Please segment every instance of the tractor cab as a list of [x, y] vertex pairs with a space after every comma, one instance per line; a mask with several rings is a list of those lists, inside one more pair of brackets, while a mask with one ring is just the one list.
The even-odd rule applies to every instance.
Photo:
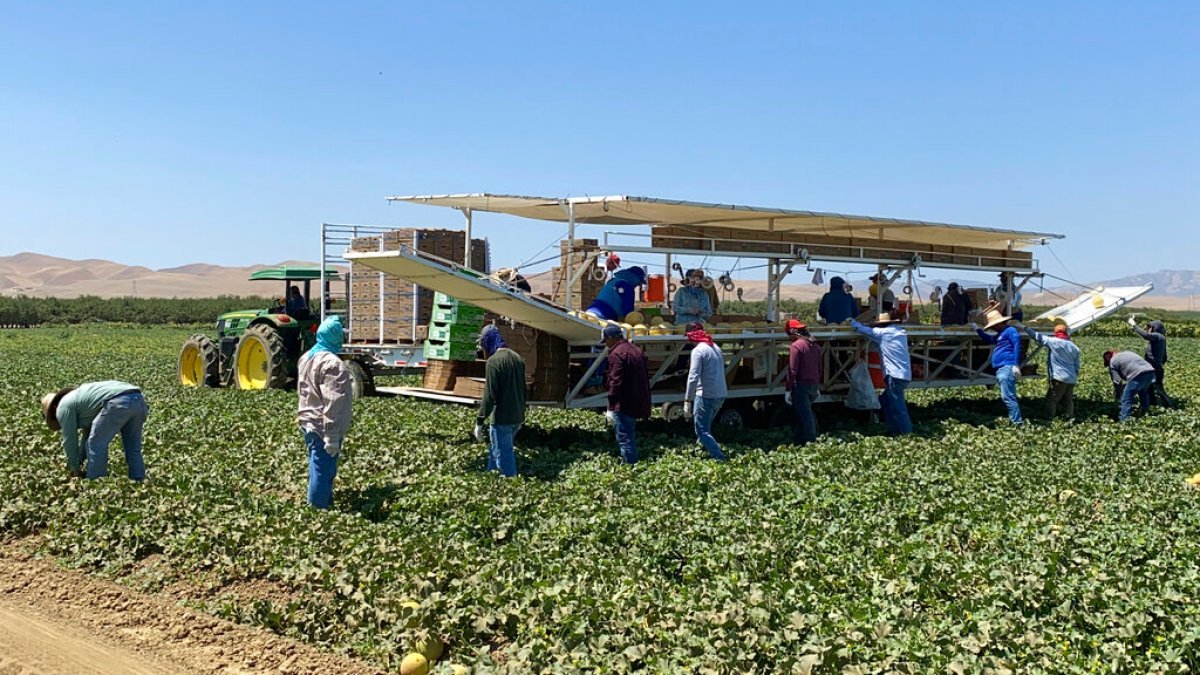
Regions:
[[186, 386], [236, 386], [242, 389], [284, 388], [294, 379], [299, 356], [313, 345], [320, 316], [312, 308], [311, 294], [314, 280], [326, 282], [317, 285], [318, 292], [325, 292], [327, 283], [341, 278], [335, 270], [326, 270], [322, 280], [322, 269], [315, 267], [280, 266], [256, 271], [249, 278], [255, 281], [276, 281], [282, 284], [282, 293], [269, 308], [229, 312], [218, 317], [215, 341], [202, 333], [191, 336], [182, 347], [179, 362], [179, 380]]

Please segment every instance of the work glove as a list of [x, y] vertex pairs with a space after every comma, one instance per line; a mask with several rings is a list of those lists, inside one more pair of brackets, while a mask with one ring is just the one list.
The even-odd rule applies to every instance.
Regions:
[[483, 425], [477, 423], [474, 428], [473, 432], [473, 436], [476, 442], [485, 442], [485, 438], [484, 429]]
[[969, 322], [969, 327], [973, 330], [979, 330], [979, 327], [980, 328], [978, 324], [974, 322]]
[[1137, 325], [1136, 321], [1133, 317], [1129, 317], [1127, 320], [1128, 325], [1132, 327], [1136, 327]]
[[688, 419], [692, 418], [693, 414], [692, 401], [685, 401], [683, 407], [683, 411], [684, 417]]
[[340, 454], [342, 445], [342, 441], [340, 440], [325, 439], [325, 452], [334, 458]]
[[615, 426], [616, 422], [615, 412], [611, 410], [606, 410], [605, 414], [605, 418], [606, 422], [609, 426]]
[[784, 400], [787, 405], [792, 405], [792, 395], [791, 391], [787, 391], [784, 395]]

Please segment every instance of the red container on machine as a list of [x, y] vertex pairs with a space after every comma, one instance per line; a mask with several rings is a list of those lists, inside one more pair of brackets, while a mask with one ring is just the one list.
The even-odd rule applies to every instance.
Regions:
[[650, 274], [647, 278], [647, 289], [644, 295], [645, 302], [653, 302], [657, 303], [665, 301], [665, 291], [666, 283], [664, 274]]

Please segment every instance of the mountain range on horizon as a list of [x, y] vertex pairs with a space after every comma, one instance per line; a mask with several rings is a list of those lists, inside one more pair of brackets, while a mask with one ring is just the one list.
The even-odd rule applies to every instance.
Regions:
[[[316, 265], [310, 261], [288, 260], [272, 264], [228, 266], [200, 262], [159, 269], [126, 265], [113, 261], [97, 259], [73, 260], [29, 252], [0, 257], [0, 296], [75, 297], [86, 295], [105, 297], [154, 297], [177, 298], [212, 297], [220, 295], [258, 296], [278, 294], [277, 282], [250, 281], [249, 277], [254, 271], [279, 265]], [[1112, 287], [1154, 284], [1154, 290], [1135, 304], [1170, 309], [1200, 309], [1200, 270], [1161, 270], [1100, 281], [1093, 284]], [[1081, 290], [1074, 287], [1047, 287], [1044, 294], [1026, 292], [1026, 303], [1057, 304], [1063, 296], [1073, 297]], [[826, 288], [802, 282], [784, 285], [784, 296], [804, 300], [817, 299]], [[738, 283], [746, 300], [761, 300], [765, 293], [765, 281], [743, 280]], [[551, 281], [547, 273], [529, 275], [535, 291], [548, 292]], [[947, 286], [947, 282], [940, 279], [921, 279], [920, 287], [925, 293], [935, 285]], [[863, 291], [868, 283], [863, 272], [861, 280], [852, 276], [852, 283]], [[795, 278], [803, 279], [801, 271]]]

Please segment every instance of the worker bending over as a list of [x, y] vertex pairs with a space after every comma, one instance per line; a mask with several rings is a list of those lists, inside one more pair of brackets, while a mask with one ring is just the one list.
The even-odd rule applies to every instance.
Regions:
[[851, 324], [855, 329], [879, 346], [884, 374], [884, 389], [879, 398], [887, 429], [891, 435], [904, 435], [912, 432], [912, 426], [905, 399], [905, 391], [912, 379], [910, 355], [906, 332], [898, 326], [899, 318], [884, 312], [868, 327], [852, 319]]
[[490, 416], [493, 420], [488, 430], [489, 450], [487, 471], [499, 470], [504, 477], [514, 477], [516, 473], [514, 438], [525, 418], [526, 400], [525, 365], [523, 358], [507, 346], [495, 325], [486, 325], [481, 332], [479, 342], [487, 360], [483, 395], [474, 430], [474, 437], [477, 442], [484, 442], [484, 425]]
[[298, 418], [309, 456], [308, 504], [319, 509], [328, 509], [332, 502], [333, 482], [336, 475], [338, 459], [352, 421], [352, 388], [349, 373], [339, 355], [343, 343], [344, 333], [339, 316], [330, 316], [321, 323], [316, 334], [316, 343], [299, 359], [297, 379]]
[[1140, 413], [1148, 412], [1150, 401], [1150, 390], [1154, 383], [1154, 368], [1149, 362], [1132, 352], [1109, 350], [1103, 354], [1103, 361], [1109, 372], [1114, 385], [1114, 392], [1120, 403], [1119, 421], [1125, 421], [1132, 415], [1135, 401], [1140, 402]]
[[1047, 336], [1028, 327], [1024, 327], [1025, 332], [1033, 339], [1048, 349], [1047, 368], [1048, 385], [1046, 401], [1048, 419], [1054, 420], [1059, 403], [1062, 403], [1066, 419], [1074, 421], [1074, 406], [1073, 393], [1081, 367], [1081, 351], [1070, 339], [1068, 327], [1059, 323], [1054, 329], [1053, 337]]
[[785, 326], [789, 337], [792, 341], [789, 350], [789, 362], [786, 379], [785, 402], [793, 408], [793, 432], [795, 443], [802, 446], [815, 440], [817, 436], [816, 423], [812, 407], [819, 394], [819, 386], [822, 381], [822, 354], [820, 345], [815, 341], [804, 324], [798, 320], [792, 319], [787, 321]]
[[608, 397], [606, 421], [614, 427], [620, 454], [626, 464], [635, 464], [638, 458], [636, 446], [636, 420], [649, 417], [651, 410], [650, 388], [646, 355], [642, 350], [626, 339], [620, 326], [608, 325], [602, 331], [603, 341], [608, 350], [607, 365], [605, 380]]
[[585, 311], [604, 320], [623, 321], [624, 317], [634, 310], [637, 289], [646, 283], [646, 273], [644, 268], [637, 266], [617, 271], [601, 290], [596, 298]]
[[[93, 479], [108, 476], [108, 449], [115, 436], [120, 432], [130, 480], [141, 481], [145, 479], [145, 467], [142, 453], [143, 429], [149, 409], [139, 387], [120, 381], [102, 381], [82, 384], [78, 388], [66, 387], [41, 398], [41, 414], [50, 429], [60, 431], [69, 474], [73, 477]], [[86, 437], [81, 450], [80, 435]]]

